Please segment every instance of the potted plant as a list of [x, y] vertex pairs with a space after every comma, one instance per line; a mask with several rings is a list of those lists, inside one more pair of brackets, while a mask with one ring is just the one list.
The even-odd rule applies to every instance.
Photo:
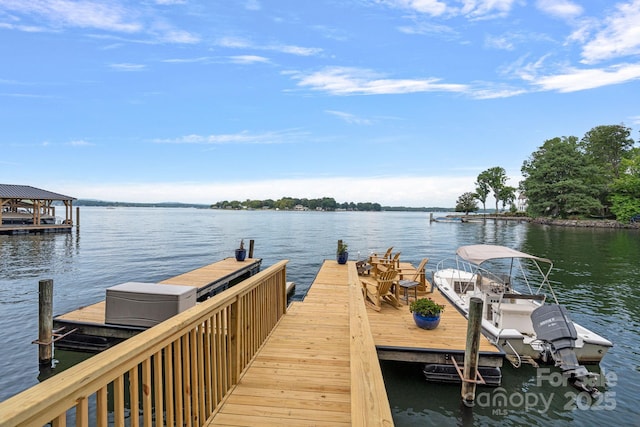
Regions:
[[237, 261], [244, 261], [246, 257], [246, 250], [244, 247], [244, 242], [242, 238], [238, 249], [235, 250], [235, 257]]
[[339, 242], [338, 240], [337, 256], [337, 260], [338, 264], [344, 264], [347, 262], [348, 258], [348, 250], [347, 252], [348, 245], [340, 240]]
[[410, 311], [413, 315], [414, 320], [417, 326], [424, 329], [435, 329], [438, 325], [440, 321], [440, 313], [444, 310], [445, 306], [437, 303], [430, 298], [420, 298], [410, 302]]

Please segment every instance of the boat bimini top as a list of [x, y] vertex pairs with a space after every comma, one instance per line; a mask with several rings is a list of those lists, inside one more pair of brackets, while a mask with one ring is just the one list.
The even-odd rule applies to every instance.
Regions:
[[[534, 256], [505, 246], [480, 244], [478, 245], [472, 245], [462, 246], [457, 249], [456, 253], [459, 258], [471, 264], [476, 266], [479, 270], [482, 263], [492, 260], [511, 259], [511, 266], [510, 270], [513, 270], [513, 264], [514, 260], [531, 260], [536, 267], [542, 279], [536, 291], [532, 289], [527, 276], [522, 269], [522, 264], [520, 267], [522, 276], [531, 294], [538, 294], [543, 288], [547, 288], [557, 304], [557, 299], [549, 280], [549, 275], [553, 267], [553, 263], [550, 259]], [[549, 265], [543, 269], [541, 263]], [[514, 272], [510, 271], [509, 276]]]
[[551, 260], [530, 255], [507, 247], [495, 245], [469, 245], [467, 246], [462, 246], [457, 249], [456, 254], [463, 259], [474, 264], [479, 265], [486, 261], [494, 259], [525, 258], [552, 264]]

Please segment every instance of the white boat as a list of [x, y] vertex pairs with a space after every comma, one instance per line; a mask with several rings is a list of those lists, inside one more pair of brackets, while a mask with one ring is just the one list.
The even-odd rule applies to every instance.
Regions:
[[[483, 334], [505, 352], [516, 368], [524, 361], [550, 363], [560, 367], [565, 375], [583, 382], [584, 377], [592, 376], [581, 364], [599, 363], [613, 343], [590, 330], [570, 320], [566, 309], [559, 304], [549, 280], [549, 275], [554, 265], [551, 260], [527, 254], [507, 247], [492, 245], [471, 245], [458, 248], [455, 258], [439, 261], [433, 276], [433, 283], [460, 312], [468, 316], [470, 298], [477, 297], [483, 301], [482, 324]], [[517, 291], [516, 287], [525, 291]]]

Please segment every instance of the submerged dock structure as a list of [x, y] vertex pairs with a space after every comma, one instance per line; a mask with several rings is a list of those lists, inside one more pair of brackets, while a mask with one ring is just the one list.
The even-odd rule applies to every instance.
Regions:
[[[140, 424], [211, 426], [222, 425], [251, 426], [300, 425], [391, 426], [393, 421], [379, 363], [379, 356], [396, 360], [419, 361], [428, 354], [454, 354], [464, 350], [465, 334], [457, 332], [466, 321], [450, 306], [445, 310], [449, 317], [442, 320], [440, 337], [432, 331], [419, 330], [407, 320], [410, 316], [406, 305], [397, 309], [389, 306], [375, 313], [365, 307], [355, 262], [342, 265], [328, 259], [322, 265], [304, 300], [286, 306], [286, 261], [282, 261], [201, 303], [103, 352], [0, 404], [0, 417], [8, 426], [53, 423], [75, 417], [76, 425], [123, 425], [132, 413], [139, 414]], [[501, 364], [503, 353], [483, 342], [485, 356]], [[89, 401], [96, 401], [95, 414], [89, 411]]]

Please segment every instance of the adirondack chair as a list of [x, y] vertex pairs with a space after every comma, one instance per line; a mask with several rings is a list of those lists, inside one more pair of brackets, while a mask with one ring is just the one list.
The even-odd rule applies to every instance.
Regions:
[[399, 287], [404, 290], [404, 299], [408, 304], [408, 290], [413, 288], [415, 297], [417, 300], [417, 290], [426, 291], [425, 267], [428, 262], [429, 258], [424, 258], [420, 263], [415, 271], [411, 270], [411, 272], [405, 278], [402, 270], [400, 270], [400, 277], [402, 277], [398, 282]]
[[397, 270], [389, 268], [380, 270], [375, 278], [375, 282], [367, 281], [362, 281], [363, 292], [367, 305], [377, 311], [381, 311], [382, 302], [386, 302], [396, 308], [400, 308], [401, 304], [398, 298], [398, 287], [393, 285], [398, 274]]
[[[370, 262], [373, 268], [373, 274], [377, 276], [378, 272], [382, 269], [385, 270], [388, 268], [398, 269], [400, 262], [400, 251], [392, 256], [389, 252], [389, 254], [382, 258], [376, 259], [372, 259]], [[390, 251], [393, 248], [389, 248]]]

